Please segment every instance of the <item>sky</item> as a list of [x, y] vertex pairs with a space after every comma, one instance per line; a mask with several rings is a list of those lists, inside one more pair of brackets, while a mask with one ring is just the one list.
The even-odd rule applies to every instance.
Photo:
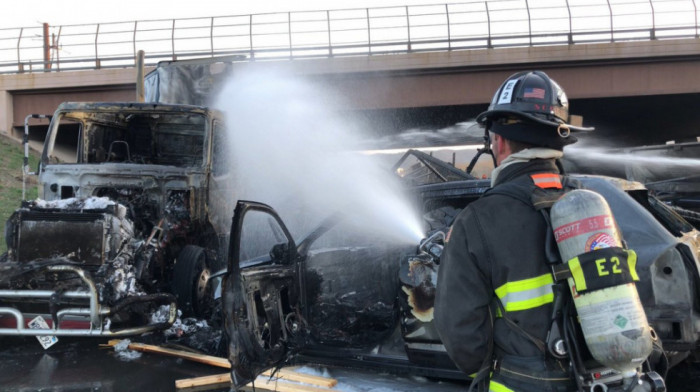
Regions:
[[13, 2], [12, 7], [4, 7], [0, 15], [0, 28], [32, 27], [47, 23], [53, 26], [142, 20], [241, 15], [277, 12], [330, 10], [339, 9], [371, 8], [387, 6], [457, 3], [461, 1], [433, 0], [291, 0], [198, 0], [194, 1], [176, 0], [120, 0], [116, 1], [94, 0], [20, 0]]

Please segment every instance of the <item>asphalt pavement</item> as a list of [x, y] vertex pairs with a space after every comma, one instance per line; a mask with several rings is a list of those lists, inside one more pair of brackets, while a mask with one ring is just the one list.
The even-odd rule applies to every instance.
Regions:
[[[151, 391], [175, 391], [175, 380], [224, 373], [225, 369], [162, 355], [129, 351], [117, 352], [110, 348], [100, 348], [100, 344], [106, 343], [107, 339], [79, 338], [63, 338], [56, 344], [45, 351], [34, 337], [20, 338], [2, 337], [0, 341], [0, 392], [71, 392], [88, 391], [92, 392]], [[398, 392], [421, 391], [452, 392], [467, 390], [466, 385], [422, 377], [400, 376], [368, 370], [304, 366], [298, 372], [335, 378], [339, 381], [334, 390], [346, 392]], [[667, 380], [668, 392], [700, 392], [700, 363], [684, 363], [672, 369]]]
[[76, 339], [62, 338], [56, 344], [45, 351], [34, 337], [20, 338], [13, 338], [0, 339], [0, 391], [14, 392], [83, 391], [175, 391], [174, 381], [180, 379], [222, 373], [226, 370], [167, 356], [147, 354], [137, 354], [123, 355], [110, 348], [100, 348], [99, 344], [107, 343], [107, 339]]
[[[175, 380], [224, 373], [225, 369], [158, 354], [133, 352], [129, 350], [118, 352], [111, 348], [102, 348], [98, 345], [107, 343], [107, 339], [83, 338], [61, 338], [57, 344], [44, 350], [35, 337], [18, 338], [0, 337], [0, 392], [88, 392], [175, 391]], [[400, 376], [374, 371], [323, 367], [303, 366], [298, 372], [336, 378], [339, 384], [332, 390], [346, 392], [393, 392], [426, 391], [447, 392], [466, 391], [465, 385], [422, 377]]]

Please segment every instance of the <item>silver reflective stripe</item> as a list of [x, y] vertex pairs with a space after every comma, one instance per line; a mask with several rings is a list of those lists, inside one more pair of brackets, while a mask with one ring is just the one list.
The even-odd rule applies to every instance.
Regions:
[[544, 305], [553, 301], [553, 295], [552, 286], [553, 280], [550, 274], [546, 274], [538, 277], [514, 282], [507, 283], [495, 290], [506, 311], [517, 311], [535, 308]]

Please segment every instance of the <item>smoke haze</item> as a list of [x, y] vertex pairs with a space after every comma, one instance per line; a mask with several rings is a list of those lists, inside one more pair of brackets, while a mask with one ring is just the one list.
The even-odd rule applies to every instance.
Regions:
[[232, 162], [237, 184], [235, 198], [258, 201], [271, 205], [280, 215], [296, 238], [312, 229], [320, 220], [337, 211], [343, 212], [366, 227], [382, 227], [404, 241], [417, 242], [422, 236], [419, 219], [394, 182], [394, 177], [386, 167], [381, 167], [370, 157], [353, 152], [360, 149], [364, 136], [363, 131], [333, 113], [342, 106], [342, 100], [309, 81], [284, 75], [265, 73], [258, 71], [246, 71], [234, 74], [223, 89], [215, 106], [226, 113]]

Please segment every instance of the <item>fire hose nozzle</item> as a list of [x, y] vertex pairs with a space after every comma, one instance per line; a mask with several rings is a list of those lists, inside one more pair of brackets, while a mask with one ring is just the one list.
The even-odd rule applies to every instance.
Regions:
[[438, 231], [421, 241], [418, 248], [419, 252], [423, 252], [428, 254], [435, 259], [439, 259], [441, 255], [444, 245], [437, 242], [442, 240], [444, 244], [445, 234], [443, 231]]

